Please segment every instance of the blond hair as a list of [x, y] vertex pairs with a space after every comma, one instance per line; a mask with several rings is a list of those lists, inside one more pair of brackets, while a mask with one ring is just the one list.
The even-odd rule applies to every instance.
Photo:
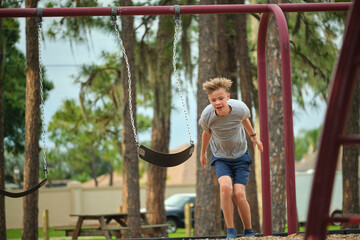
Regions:
[[203, 89], [208, 95], [221, 88], [222, 88], [227, 92], [229, 92], [232, 85], [232, 81], [229, 79], [221, 77], [216, 78], [210, 79], [210, 80], [203, 83]]

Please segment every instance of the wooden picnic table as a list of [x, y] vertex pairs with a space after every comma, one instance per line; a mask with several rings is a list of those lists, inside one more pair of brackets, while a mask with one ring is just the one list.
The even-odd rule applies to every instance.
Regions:
[[[72, 240], [78, 239], [79, 236], [105, 236], [106, 239], [111, 239], [112, 235], [118, 238], [121, 238], [121, 232], [129, 230], [127, 223], [128, 213], [117, 213], [113, 214], [70, 214], [71, 217], [77, 217], [78, 219], [75, 228], [60, 228], [56, 230], [65, 231], [66, 236], [72, 236]], [[142, 226], [141, 224], [142, 233], [150, 234], [155, 232], [162, 228], [167, 227], [167, 224], [158, 224], [150, 225], [147, 216], [148, 213], [155, 213], [153, 212], [140, 212], [141, 218]], [[83, 223], [88, 220], [98, 220], [99, 226], [94, 228], [84, 227]], [[120, 225], [116, 227], [110, 226], [109, 227], [109, 223], [114, 221]]]

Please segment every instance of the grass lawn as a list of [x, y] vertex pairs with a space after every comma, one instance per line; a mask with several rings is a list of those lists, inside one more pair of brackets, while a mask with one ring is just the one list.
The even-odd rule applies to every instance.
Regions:
[[[8, 240], [15, 239], [21, 239], [22, 230], [20, 229], [8, 229], [7, 232], [7, 238]], [[54, 237], [54, 239], [58, 238], [59, 239], [66, 239], [68, 238], [64, 237], [65, 235], [66, 234], [62, 231], [55, 231], [54, 228], [50, 228], [49, 231], [50, 238], [53, 239]], [[39, 239], [43, 239], [43, 229], [41, 228], [39, 228]], [[68, 239], [71, 239], [70, 236]]]
[[[68, 240], [72, 238], [70, 237], [65, 237], [65, 232], [63, 231], [55, 231], [54, 228], [50, 228], [49, 231], [50, 239], [56, 240]], [[21, 239], [22, 230], [20, 229], [8, 229], [7, 232], [7, 240], [17, 240]], [[175, 233], [169, 234], [169, 237], [185, 237], [186, 235], [186, 230], [182, 228], [179, 228]], [[92, 237], [84, 238], [86, 237], [81, 237], [81, 239], [105, 239], [105, 237]], [[43, 229], [41, 228], [39, 228], [39, 239], [43, 239]]]

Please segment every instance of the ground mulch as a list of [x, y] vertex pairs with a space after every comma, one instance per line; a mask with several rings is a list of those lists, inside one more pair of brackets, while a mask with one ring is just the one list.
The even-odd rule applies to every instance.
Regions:
[[[303, 240], [305, 236], [305, 234], [301, 233], [296, 233], [298, 234], [294, 234], [287, 236], [282, 237], [280, 236], [274, 236], [258, 237], [255, 239], [268, 240]], [[360, 234], [328, 234], [326, 239], [329, 240], [360, 240]], [[236, 239], [240, 239], [243, 240], [247, 239], [248, 240], [250, 238], [241, 237]]]
[[[287, 236], [271, 236], [251, 238], [250, 239], [251, 239], [258, 240], [303, 240], [305, 236], [305, 234], [303, 233], [296, 233], [298, 234], [294, 234]], [[328, 240], [360, 240], [360, 234], [328, 234], [326, 238]], [[243, 237], [235, 238], [238, 240], [250, 240], [248, 239], [250, 238]], [[208, 238], [204, 240], [215, 240], [213, 239]]]

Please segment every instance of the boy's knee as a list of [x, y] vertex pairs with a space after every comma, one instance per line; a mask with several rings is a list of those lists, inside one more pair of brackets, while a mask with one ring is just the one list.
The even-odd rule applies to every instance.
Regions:
[[234, 199], [235, 197], [236, 201], [242, 201], [246, 200], [246, 198], [245, 191], [241, 190], [237, 190], [234, 194]]
[[233, 189], [231, 185], [232, 184], [224, 184], [220, 186], [220, 190], [222, 195], [232, 195]]

